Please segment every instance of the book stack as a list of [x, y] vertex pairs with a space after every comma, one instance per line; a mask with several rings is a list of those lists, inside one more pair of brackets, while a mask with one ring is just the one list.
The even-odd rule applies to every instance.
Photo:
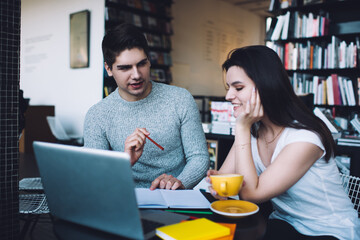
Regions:
[[231, 133], [231, 124], [228, 122], [224, 122], [214, 121], [216, 122], [212, 122], [211, 131], [211, 132], [215, 134], [219, 134], [230, 135]]
[[[153, 30], [168, 34], [173, 34], [172, 23], [162, 18], [168, 14], [167, 8], [158, 10], [155, 6], [154, 3], [150, 2], [144, 1], [145, 5], [132, 4], [132, 0], [126, 3], [119, 3], [111, 2], [115, 4], [108, 6], [106, 6], [105, 11], [105, 20], [107, 21], [126, 22], [131, 23], [138, 27], [143, 28], [147, 30]], [[127, 11], [127, 7], [130, 8], [138, 9], [155, 14], [160, 17], [147, 16], [141, 13], [131, 12]], [[124, 5], [124, 10], [119, 10], [119, 6]]]
[[358, 118], [357, 113], [355, 116], [350, 122], [354, 128], [359, 134], [360, 132], [360, 122]]
[[358, 136], [345, 136], [347, 137], [342, 137], [337, 139], [337, 143], [338, 145], [347, 146], [355, 146], [360, 147], [360, 137]]
[[282, 9], [294, 7], [298, 6], [298, 0], [271, 0], [270, 3], [269, 7], [269, 11], [273, 11], [279, 9], [279, 8]]
[[220, 101], [211, 101], [211, 111], [210, 109], [212, 119], [211, 124], [212, 122], [211, 132], [217, 134], [223, 134], [230, 135], [231, 133], [232, 123], [234, 123], [235, 119], [233, 115], [233, 107], [231, 103], [230, 102]]
[[210, 133], [211, 129], [211, 124], [209, 123], [202, 123], [202, 126], [204, 133]]
[[[184, 221], [179, 223], [166, 226], [160, 227], [156, 229], [156, 235], [162, 239], [169, 240], [197, 240], [220, 239], [232, 239], [234, 232], [234, 224], [222, 224], [214, 222], [205, 218], [202, 218], [194, 220], [188, 221]], [[226, 238], [230, 236], [232, 238]]]
[[350, 166], [351, 158], [348, 156], [336, 156], [335, 159], [336, 164], [340, 172], [347, 175], [350, 175]]
[[314, 109], [314, 114], [318, 117], [324, 122], [331, 132], [332, 133], [338, 133], [342, 131], [342, 128], [336, 124], [335, 120], [334, 119], [331, 115], [327, 110], [328, 109], [321, 109], [317, 107], [315, 108]]
[[150, 72], [150, 79], [154, 81], [161, 82], [166, 82], [166, 78], [165, 71], [162, 69], [151, 69]]
[[172, 62], [170, 54], [162, 52], [158, 52], [150, 51], [149, 54], [149, 56], [151, 64], [156, 64], [170, 66], [172, 65]]
[[302, 95], [301, 94], [314, 93], [314, 104], [317, 105], [327, 104], [329, 105], [348, 106], [352, 106], [359, 105], [356, 100], [355, 95], [355, 91], [360, 91], [360, 78], [356, 80], [357, 86], [353, 86], [354, 82], [350, 78], [341, 76], [337, 74], [332, 74], [329, 76], [318, 76], [310, 74], [304, 73], [300, 73], [294, 72], [290, 79], [291, 83], [296, 94]]
[[329, 30], [329, 20], [328, 16], [315, 15], [311, 12], [307, 14], [301, 14], [297, 11], [291, 12], [289, 11], [284, 14], [278, 16], [274, 18], [268, 18], [272, 20], [268, 27], [266, 34], [266, 38], [272, 41], [280, 40], [280, 39], [284, 40], [290, 38], [303, 38], [316, 37], [323, 36], [327, 34]]

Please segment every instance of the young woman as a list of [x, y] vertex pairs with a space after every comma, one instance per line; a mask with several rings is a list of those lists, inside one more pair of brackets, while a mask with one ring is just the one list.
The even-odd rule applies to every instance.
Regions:
[[[277, 54], [267, 46], [250, 46], [231, 51], [223, 65], [223, 69], [226, 74], [226, 82], [227, 90], [226, 99], [233, 104], [236, 120], [235, 141], [226, 159], [219, 171], [209, 170], [208, 175], [223, 173], [238, 173], [244, 175], [244, 184], [239, 194], [241, 199], [259, 203], [271, 200], [274, 210], [270, 217], [265, 239], [360, 239], [360, 220], [341, 184], [339, 173], [333, 157], [335, 144], [331, 134], [324, 123], [307, 108], [295, 94], [283, 65]], [[216, 194], [212, 188], [212, 194]]]

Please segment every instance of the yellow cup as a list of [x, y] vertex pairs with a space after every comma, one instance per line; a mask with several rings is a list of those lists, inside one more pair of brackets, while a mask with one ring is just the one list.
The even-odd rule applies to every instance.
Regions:
[[239, 192], [242, 186], [243, 180], [243, 175], [237, 174], [221, 174], [217, 175], [211, 175], [210, 177], [212, 185], [212, 187], [218, 194], [220, 196], [226, 197], [238, 195]]

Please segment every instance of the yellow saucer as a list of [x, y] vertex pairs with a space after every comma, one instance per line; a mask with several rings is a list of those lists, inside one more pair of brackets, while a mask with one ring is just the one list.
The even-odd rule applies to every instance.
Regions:
[[210, 206], [210, 209], [214, 212], [221, 215], [232, 218], [238, 218], [248, 216], [256, 213], [259, 211], [259, 207], [255, 204], [247, 201], [239, 200], [221, 200], [213, 202]]

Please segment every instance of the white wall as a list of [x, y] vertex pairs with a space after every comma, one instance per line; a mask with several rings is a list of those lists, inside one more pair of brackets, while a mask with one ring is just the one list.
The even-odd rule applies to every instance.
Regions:
[[173, 77], [173, 85], [181, 86], [187, 89], [194, 95], [225, 96], [225, 90], [222, 81], [222, 75], [221, 66], [230, 50], [247, 45], [264, 44], [265, 23], [265, 19], [231, 4], [216, 0], [175, 0], [172, 9], [174, 34], [172, 38], [172, 43], [173, 49], [172, 53], [173, 65], [172, 69]]
[[[20, 86], [24, 91], [24, 96], [30, 99], [30, 105], [55, 105], [55, 113], [59, 118], [68, 134], [81, 136], [83, 132], [83, 123], [86, 112], [91, 106], [102, 99], [103, 77], [103, 59], [101, 51], [101, 43], [104, 33], [104, 0], [22, 0], [21, 13], [21, 47]], [[172, 9], [174, 18], [173, 23], [174, 34], [172, 38], [173, 49], [172, 53], [173, 63], [173, 84], [188, 89], [193, 95], [201, 95], [224, 96], [225, 92], [222, 82], [221, 65], [230, 49], [252, 44], [263, 44], [265, 20], [258, 16], [227, 3], [216, 0], [175, 0]], [[87, 9], [91, 12], [90, 35], [90, 67], [82, 69], [71, 69], [69, 55], [69, 14]]]
[[[20, 87], [24, 92], [24, 97], [30, 98], [30, 105], [55, 105], [55, 114], [64, 126], [67, 133], [71, 135], [82, 136], [84, 118], [87, 111], [92, 105], [102, 99], [103, 77], [103, 59], [101, 49], [101, 43], [104, 33], [104, 0], [21, 0], [21, 47], [20, 78]], [[90, 10], [90, 68], [74, 69], [70, 69], [70, 55], [69, 38], [70, 27], [69, 14], [84, 10]]]

